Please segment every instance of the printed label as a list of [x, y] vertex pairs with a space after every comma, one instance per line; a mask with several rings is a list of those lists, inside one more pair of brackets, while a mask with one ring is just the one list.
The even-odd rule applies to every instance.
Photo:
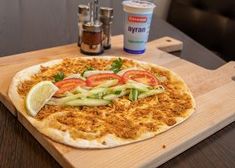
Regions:
[[145, 32], [146, 30], [146, 28], [144, 27], [140, 28], [136, 27], [128, 26], [128, 31], [132, 33], [132, 34], [136, 32], [141, 33], [141, 32]]
[[145, 16], [129, 16], [128, 19], [129, 22], [142, 23], [148, 22], [147, 21], [147, 17]]
[[129, 52], [134, 53], [142, 53], [144, 52], [145, 48], [148, 38], [150, 26], [152, 14], [137, 14], [129, 13], [125, 12], [125, 16], [124, 33], [124, 49]]

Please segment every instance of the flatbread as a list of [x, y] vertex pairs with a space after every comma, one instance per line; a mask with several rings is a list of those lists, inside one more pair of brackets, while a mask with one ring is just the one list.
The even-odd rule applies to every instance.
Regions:
[[51, 80], [53, 75], [58, 71], [65, 70], [67, 74], [82, 72], [88, 66], [95, 66], [101, 70], [109, 69], [111, 62], [118, 57], [86, 57], [59, 59], [32, 66], [19, 72], [14, 76], [10, 85], [8, 95], [15, 106], [34, 127], [43, 134], [57, 142], [80, 148], [110, 148], [144, 140], [155, 136], [179, 124], [187, 119], [195, 110], [195, 101], [189, 89], [180, 76], [166, 68], [157, 65], [125, 58], [122, 58], [124, 61], [123, 69], [135, 66], [160, 75], [165, 77], [166, 81], [160, 83], [166, 87], [166, 92], [161, 94], [141, 99], [136, 102], [131, 102], [125, 97], [119, 99], [109, 106], [105, 107], [84, 107], [80, 108], [70, 107], [63, 108], [55, 106], [46, 105], [38, 114], [35, 118], [28, 115], [24, 104], [24, 100], [28, 90], [35, 84], [43, 80]]

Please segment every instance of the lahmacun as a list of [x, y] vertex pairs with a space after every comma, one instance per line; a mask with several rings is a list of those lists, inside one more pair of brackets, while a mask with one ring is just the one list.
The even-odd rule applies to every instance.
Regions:
[[[131, 59], [107, 56], [103, 57], [84, 57], [70, 58], [55, 60], [29, 67], [17, 73], [13, 78], [8, 93], [11, 100], [19, 112], [23, 114], [36, 129], [53, 140], [71, 146], [81, 148], [109, 148], [144, 140], [152, 137], [169, 129], [186, 120], [195, 111], [195, 101], [189, 89], [181, 77], [172, 71], [163, 67], [152, 64]], [[55, 96], [41, 108], [35, 117], [29, 115], [25, 106], [25, 100], [32, 87], [43, 81], [50, 81], [62, 91]]]

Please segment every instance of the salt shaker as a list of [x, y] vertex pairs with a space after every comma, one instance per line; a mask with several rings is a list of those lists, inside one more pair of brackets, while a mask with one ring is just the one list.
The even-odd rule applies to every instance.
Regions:
[[105, 7], [100, 7], [100, 20], [103, 24], [103, 45], [104, 49], [109, 49], [111, 46], [111, 25], [113, 21], [113, 8]]
[[78, 5], [78, 38], [77, 45], [79, 46], [81, 45], [82, 35], [82, 25], [87, 22], [88, 22], [90, 18], [89, 13], [89, 7], [86, 5]]

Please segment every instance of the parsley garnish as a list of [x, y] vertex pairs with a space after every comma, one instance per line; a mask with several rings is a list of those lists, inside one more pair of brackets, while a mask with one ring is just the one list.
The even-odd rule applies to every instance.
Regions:
[[118, 95], [121, 94], [122, 91], [118, 90], [119, 91], [115, 91], [114, 94]]
[[58, 72], [57, 74], [53, 76], [54, 80], [52, 81], [57, 82], [63, 80], [65, 76], [63, 72]]
[[86, 71], [90, 71], [95, 69], [92, 67], [87, 67], [81, 74], [82, 77]]
[[118, 73], [121, 69], [123, 62], [124, 61], [120, 58], [117, 59], [112, 62], [110, 70], [111, 70], [115, 73]]

